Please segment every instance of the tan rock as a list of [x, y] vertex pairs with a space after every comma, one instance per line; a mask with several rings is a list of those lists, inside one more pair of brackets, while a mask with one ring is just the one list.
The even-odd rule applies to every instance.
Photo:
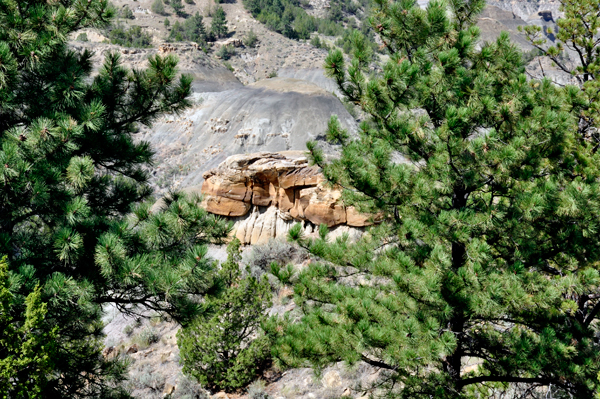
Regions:
[[139, 348], [137, 344], [134, 344], [128, 348], [126, 352], [126, 354], [130, 354], [137, 353], [139, 350]]
[[[294, 223], [301, 221], [307, 234], [312, 233], [314, 227], [324, 223], [330, 227], [347, 224], [354, 227], [363, 227], [371, 224], [369, 215], [362, 215], [351, 207], [346, 208], [341, 199], [341, 190], [324, 186], [324, 177], [317, 166], [309, 166], [307, 159], [302, 154], [261, 152], [263, 153], [233, 155], [203, 175], [205, 180], [200, 191], [205, 197], [203, 205], [209, 212], [228, 217], [246, 217], [235, 222], [235, 235], [243, 243], [263, 243], [273, 238], [285, 236]], [[303, 221], [311, 222], [305, 225]]]
[[114, 359], [115, 358], [119, 355], [120, 352], [119, 349], [114, 347], [115, 346], [112, 346], [105, 348], [102, 353], [105, 359], [110, 360]]
[[328, 388], [335, 388], [341, 386], [342, 384], [341, 378], [338, 372], [334, 370], [332, 370], [324, 374], [323, 379], [323, 385]]
[[372, 215], [362, 214], [357, 211], [355, 207], [350, 206], [346, 208], [346, 222], [349, 226], [358, 227], [362, 227], [371, 225], [372, 223], [370, 220], [372, 219]]
[[218, 393], [217, 393], [211, 397], [214, 399], [229, 399], [228, 395], [224, 392], [222, 391]]
[[164, 387], [164, 389], [162, 393], [165, 395], [170, 395], [174, 392], [176, 388], [174, 385], [167, 383], [166, 383]]
[[211, 197], [213, 196], [205, 198], [206, 209], [208, 212], [219, 215], [232, 217], [237, 216], [242, 216], [247, 214], [250, 209], [250, 204], [245, 202], [234, 200], [224, 197]]
[[295, 201], [295, 189], [285, 189], [280, 187], [278, 195], [278, 206], [281, 211], [285, 212], [289, 212], [293, 208]]

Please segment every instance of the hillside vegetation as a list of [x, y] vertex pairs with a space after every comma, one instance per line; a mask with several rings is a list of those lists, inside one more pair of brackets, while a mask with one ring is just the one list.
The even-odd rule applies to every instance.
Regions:
[[[600, 396], [600, 151], [600, 0], [563, 1], [556, 20], [546, 11], [522, 24], [514, 15], [487, 9], [484, 0], [432, 1], [422, 8], [413, 0], [378, 0], [369, 5], [335, 0], [327, 8], [308, 3], [259, 0], [238, 4], [203, 1], [0, 0], [0, 393], [7, 398], [242, 398], [396, 398], [400, 399], [555, 398], [589, 399]], [[245, 222], [244, 242], [264, 244], [244, 249], [232, 229], [235, 222]], [[482, 29], [501, 20], [513, 30], [496, 34]], [[284, 226], [287, 242], [267, 240], [277, 228]], [[327, 54], [314, 46], [331, 47], [330, 33], [342, 37]], [[190, 186], [206, 180], [204, 199]], [[525, 40], [533, 52], [526, 53], [510, 37]], [[242, 86], [235, 76], [262, 81]], [[309, 77], [322, 86], [279, 74]], [[324, 71], [306, 68], [324, 60]], [[307, 150], [286, 157], [280, 150]]]

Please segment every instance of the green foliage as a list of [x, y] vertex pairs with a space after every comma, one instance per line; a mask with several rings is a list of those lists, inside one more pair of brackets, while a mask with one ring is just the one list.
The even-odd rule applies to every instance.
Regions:
[[163, 4], [163, 0], [154, 0], [151, 6], [151, 10], [153, 13], [161, 15], [165, 15], [165, 9]]
[[121, 11], [121, 17], [127, 19], [135, 19], [135, 17], [132, 11], [128, 6], [124, 6]]
[[223, 64], [226, 68], [232, 72], [236, 71], [235, 70], [233, 66], [228, 62], [224, 61]]
[[213, 18], [211, 24], [211, 33], [217, 38], [225, 37], [228, 33], [226, 15], [222, 7], [218, 6], [214, 11]]
[[159, 341], [161, 336], [157, 332], [153, 327], [146, 327], [131, 341], [136, 344], [142, 349], [146, 348], [150, 345]]
[[[494, 395], [509, 397], [531, 397], [552, 390], [553, 397], [592, 398], [597, 390], [600, 366], [598, 334], [600, 245], [597, 231], [600, 218], [600, 156], [595, 150], [595, 142], [586, 139], [580, 117], [588, 105], [587, 96], [579, 87], [553, 85], [549, 80], [527, 81], [521, 53], [503, 32], [495, 42], [481, 44], [476, 21], [485, 1], [431, 1], [424, 11], [412, 1], [377, 0], [372, 18], [390, 57], [376, 72], [369, 68], [369, 51], [358, 44], [349, 63], [339, 49], [328, 54], [326, 69], [348, 101], [359, 106], [370, 118], [361, 124], [356, 139], [347, 135], [333, 118], [326, 136], [342, 147], [341, 158], [327, 162], [316, 143], [309, 143], [312, 161], [320, 165], [329, 182], [344, 187], [344, 202], [384, 220], [354, 245], [345, 236], [329, 242], [323, 232], [318, 239], [305, 239], [296, 225], [288, 234], [319, 258], [295, 277], [295, 302], [304, 315], [298, 324], [284, 319], [269, 325], [268, 332], [280, 335], [276, 349], [279, 360], [288, 366], [302, 366], [309, 362], [319, 369], [337, 361], [365, 362], [383, 371], [378, 385], [388, 397], [453, 399]], [[464, 366], [475, 359], [480, 364], [466, 373]]]
[[224, 60], [228, 60], [229, 59], [234, 55], [236, 54], [235, 47], [232, 45], [223, 45], [218, 48], [219, 49], [215, 52], [216, 56]]
[[[272, 30], [281, 33], [288, 38], [309, 40], [312, 32], [318, 32], [324, 35], [342, 37], [342, 43], [349, 43], [349, 37], [356, 29], [356, 25], [344, 26], [343, 22], [346, 18], [342, 16], [342, 11], [355, 14], [360, 10], [366, 10], [369, 2], [364, 0], [360, 6], [352, 0], [344, 0], [332, 1], [329, 16], [324, 19], [311, 16], [302, 8], [297, 0], [242, 0], [247, 10], [251, 12], [253, 16]], [[365, 19], [360, 29], [362, 33], [370, 39], [372, 47], [376, 50], [376, 44], [372, 41], [373, 33]]]
[[85, 42], [89, 41], [88, 40], [87, 34], [84, 32], [82, 33], [81, 33], [77, 36], [76, 41]]
[[266, 317], [264, 313], [271, 303], [271, 289], [266, 277], [259, 279], [252, 276], [242, 277], [239, 264], [241, 259], [239, 240], [235, 239], [228, 245], [228, 259], [222, 266], [216, 277], [221, 289], [217, 294], [206, 296], [202, 304], [204, 314], [178, 332], [178, 340], [184, 372], [194, 377], [203, 385], [214, 391], [225, 390], [234, 390], [248, 385], [270, 361], [270, 340], [262, 333], [260, 326]]
[[[213, 286], [207, 274], [213, 265], [206, 258], [206, 243], [220, 240], [228, 231], [228, 225], [199, 208], [199, 199], [174, 193], [152, 209], [152, 192], [148, 180], [153, 153], [148, 143], [132, 139], [140, 123], [149, 126], [164, 113], [180, 112], [190, 106], [191, 77], [178, 75], [176, 57], [151, 56], [146, 70], [130, 70], [122, 66], [118, 54], [110, 53], [92, 77], [91, 52], [76, 53], [67, 47], [67, 38], [74, 32], [88, 28], [104, 28], [110, 24], [113, 11], [104, 0], [65, 0], [58, 2], [20, 1], [0, 1], [0, 163], [0, 253], [8, 256], [11, 299], [10, 314], [2, 314], [2, 320], [9, 318], [16, 329], [26, 325], [32, 312], [27, 309], [46, 309], [41, 330], [28, 333], [33, 338], [53, 333], [55, 343], [51, 373], [43, 372], [48, 383], [42, 388], [41, 397], [79, 398], [84, 397], [122, 398], [128, 395], [120, 385], [126, 374], [125, 364], [103, 358], [102, 308], [110, 304], [127, 313], [134, 314], [141, 308], [169, 314], [177, 321], [189, 320], [200, 310], [193, 295], [201, 295]], [[20, 381], [34, 381], [39, 370], [29, 368], [18, 371]], [[29, 299], [38, 291], [39, 302]], [[40, 368], [43, 352], [40, 348]]]
[[[548, 45], [546, 36], [539, 26], [528, 26], [523, 29], [530, 43], [542, 54], [550, 58], [559, 69], [573, 76], [583, 90], [585, 104], [579, 116], [580, 130], [584, 137], [596, 143], [600, 143], [600, 135], [598, 131], [600, 123], [600, 53], [600, 0], [562, 0], [560, 10], [564, 15], [557, 20], [558, 31], [555, 38], [555, 44]], [[574, 55], [575, 63], [568, 62], [569, 56], [567, 49]]]
[[167, 27], [167, 30], [170, 26], [170, 20], [167, 18], [166, 17], [163, 23], [166, 29]]
[[108, 35], [111, 43], [127, 47], [147, 48], [152, 46], [152, 36], [146, 32], [139, 26], [131, 26], [128, 28], [122, 25], [118, 25], [111, 30]]
[[181, 0], [170, 0], [170, 4], [173, 9], [173, 10], [177, 16], [183, 17], [186, 15], [184, 9], [184, 7]]
[[199, 44], [204, 47], [207, 41], [207, 35], [205, 26], [203, 20], [203, 18], [197, 11], [196, 14], [182, 22], [184, 23], [175, 22], [169, 34], [168, 39], [175, 41], [191, 41]]
[[243, 41], [244, 45], [251, 48], [255, 48], [258, 44], [259, 40], [255, 32], [251, 29], [244, 38]]
[[26, 309], [24, 322], [16, 324], [11, 314], [14, 297], [10, 291], [10, 287], [7, 261], [5, 256], [0, 262], [0, 329], [1, 333], [0, 338], [0, 390], [2, 398], [14, 398], [39, 397], [48, 381], [48, 376], [54, 369], [53, 358], [56, 352], [56, 338], [57, 328], [49, 329], [45, 320], [47, 313], [47, 304], [41, 302], [41, 292], [38, 286], [25, 298]]
[[323, 48], [329, 50], [329, 48], [325, 42], [320, 40], [319, 36], [317, 35], [316, 35], [310, 40], [310, 44], [317, 48]]

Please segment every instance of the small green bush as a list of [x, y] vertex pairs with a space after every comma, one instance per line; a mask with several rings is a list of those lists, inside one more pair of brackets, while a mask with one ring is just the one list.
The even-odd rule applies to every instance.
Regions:
[[154, 0], [154, 1], [151, 6], [151, 11], [156, 14], [163, 15], [165, 15], [165, 9], [163, 4], [163, 0]]
[[264, 335], [260, 327], [266, 319], [265, 311], [271, 304], [271, 288], [266, 278], [258, 279], [251, 276], [242, 278], [239, 263], [241, 258], [239, 240], [235, 239], [228, 247], [228, 258], [216, 275], [217, 286], [221, 289], [215, 294], [205, 296], [202, 316], [180, 330], [178, 334], [178, 341], [183, 371], [196, 379], [204, 386], [214, 391], [225, 390], [235, 390], [246, 386], [258, 376], [270, 363], [270, 339]]
[[257, 36], [253, 30], [250, 30], [246, 36], [244, 37], [243, 42], [245, 46], [253, 48], [257, 45], [259, 40]]
[[232, 72], [234, 72], [234, 69], [232, 65], [228, 62], [223, 62], [223, 64], [226, 68]]
[[128, 325], [123, 329], [123, 333], [127, 335], [127, 336], [131, 336], [133, 332], [134, 328], [130, 325]]
[[234, 55], [236, 54], [235, 46], [231, 45], [227, 45], [225, 46], [220, 46], [216, 52], [216, 56], [224, 60], [228, 60], [229, 59]]
[[146, 327], [133, 339], [134, 343], [138, 344], [140, 348], [145, 348], [152, 344], [157, 342], [160, 340], [160, 336], [155, 328], [150, 327]]
[[88, 40], [87, 34], [84, 32], [85, 33], [81, 33], [77, 36], [76, 41], [85, 42], [89, 41]]
[[127, 19], [135, 19], [135, 17], [132, 11], [129, 7], [126, 6], [122, 8], [121, 13], [121, 17]]

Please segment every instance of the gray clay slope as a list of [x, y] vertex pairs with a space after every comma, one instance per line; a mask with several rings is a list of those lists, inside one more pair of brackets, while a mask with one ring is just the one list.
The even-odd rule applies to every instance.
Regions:
[[231, 155], [267, 151], [306, 150], [306, 141], [322, 139], [331, 116], [337, 114], [343, 126], [353, 132], [357, 125], [338, 98], [317, 86], [305, 81], [288, 78], [272, 78], [236, 89], [215, 93], [202, 93], [203, 102], [179, 116], [168, 116], [158, 121], [151, 129], [138, 135], [140, 139], [150, 142], [156, 152], [157, 166], [154, 171], [153, 181], [161, 193], [170, 188], [185, 188], [202, 184], [204, 172], [214, 167]]

